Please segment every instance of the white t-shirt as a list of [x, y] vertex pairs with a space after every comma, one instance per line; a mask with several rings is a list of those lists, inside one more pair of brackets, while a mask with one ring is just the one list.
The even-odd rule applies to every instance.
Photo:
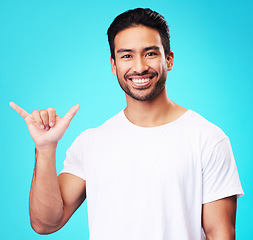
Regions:
[[97, 128], [84, 131], [73, 143], [67, 152], [63, 172], [70, 173], [86, 180], [86, 187], [90, 240], [194, 240], [205, 239], [201, 225], [202, 204], [233, 195], [242, 196], [243, 192], [228, 137], [216, 126], [209, 122], [192, 110], [188, 110], [185, 114], [175, 121], [158, 127], [147, 128], [134, 125], [127, 119], [122, 111]]

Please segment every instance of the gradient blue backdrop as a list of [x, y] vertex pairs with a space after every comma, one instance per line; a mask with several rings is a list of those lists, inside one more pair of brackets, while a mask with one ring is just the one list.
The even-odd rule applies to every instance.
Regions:
[[180, 0], [132, 1], [100, 1], [62, 0], [57, 1], [51, 0], [36, 1], [0, 0], [0, 101], [1, 113], [0, 121], [1, 172], [0, 187], [1, 191], [0, 204], [1, 208], [0, 239], [6, 240], [35, 239], [88, 240], [88, 229], [86, 201], [63, 229], [56, 233], [46, 236], [40, 236], [31, 229], [29, 222], [28, 205], [29, 191], [34, 164], [34, 145], [22, 118], [8, 106], [9, 101], [13, 101], [30, 112], [36, 109], [55, 107], [61, 117], [74, 104], [79, 103], [81, 107], [59, 145], [57, 153], [57, 167], [58, 173], [62, 168], [66, 150], [81, 131], [91, 127], [96, 127], [125, 107], [125, 97], [117, 82], [116, 77], [111, 73], [109, 61], [110, 56], [106, 33], [107, 28], [116, 15], [128, 9], [138, 7], [149, 7], [164, 15], [171, 27], [171, 47], [175, 54], [174, 68], [168, 75], [167, 87], [169, 95], [173, 101], [198, 112], [212, 122], [221, 127], [230, 138], [243, 187], [246, 195], [238, 201], [237, 228], [237, 239], [253, 239], [251, 221], [253, 192], [251, 183], [253, 167], [252, 161], [253, 151], [252, 75], [253, 37], [253, 26], [252, 1], [248, 0], [195, 1]]

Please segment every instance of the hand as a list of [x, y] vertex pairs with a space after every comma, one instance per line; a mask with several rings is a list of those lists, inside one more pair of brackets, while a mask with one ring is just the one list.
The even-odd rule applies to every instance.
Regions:
[[57, 145], [58, 141], [62, 138], [72, 119], [80, 107], [78, 104], [70, 108], [70, 109], [62, 119], [56, 114], [56, 110], [50, 107], [46, 110], [36, 110], [31, 114], [28, 113], [23, 109], [16, 104], [10, 101], [10, 106], [24, 119], [26, 123], [31, 136], [35, 142], [36, 148], [41, 148], [47, 146], [53, 145]]

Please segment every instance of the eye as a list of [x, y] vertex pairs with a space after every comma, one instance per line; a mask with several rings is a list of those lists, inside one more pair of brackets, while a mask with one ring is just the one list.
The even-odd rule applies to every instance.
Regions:
[[130, 58], [132, 56], [129, 54], [125, 54], [127, 55], [124, 55], [120, 58]]
[[147, 57], [156, 56], [158, 54], [154, 52], [148, 52], [146, 55]]

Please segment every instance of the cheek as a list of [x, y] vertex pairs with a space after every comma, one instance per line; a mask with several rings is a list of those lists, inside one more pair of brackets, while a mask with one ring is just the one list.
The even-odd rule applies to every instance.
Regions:
[[124, 64], [118, 63], [116, 67], [117, 75], [122, 76], [123, 76], [128, 73], [131, 67], [130, 68], [129, 64], [125, 63]]
[[155, 70], [159, 75], [162, 75], [165, 69], [164, 70], [164, 65], [161, 63], [156, 63], [155, 65], [154, 63], [152, 67], [154, 71]]
[[167, 73], [167, 63], [166, 62], [162, 62], [160, 65], [160, 69], [161, 73]]
[[163, 74], [161, 73], [164, 72], [164, 69], [167, 69], [166, 63], [160, 58], [155, 58], [157, 59], [154, 59], [148, 62], [149, 66], [159, 74]]

